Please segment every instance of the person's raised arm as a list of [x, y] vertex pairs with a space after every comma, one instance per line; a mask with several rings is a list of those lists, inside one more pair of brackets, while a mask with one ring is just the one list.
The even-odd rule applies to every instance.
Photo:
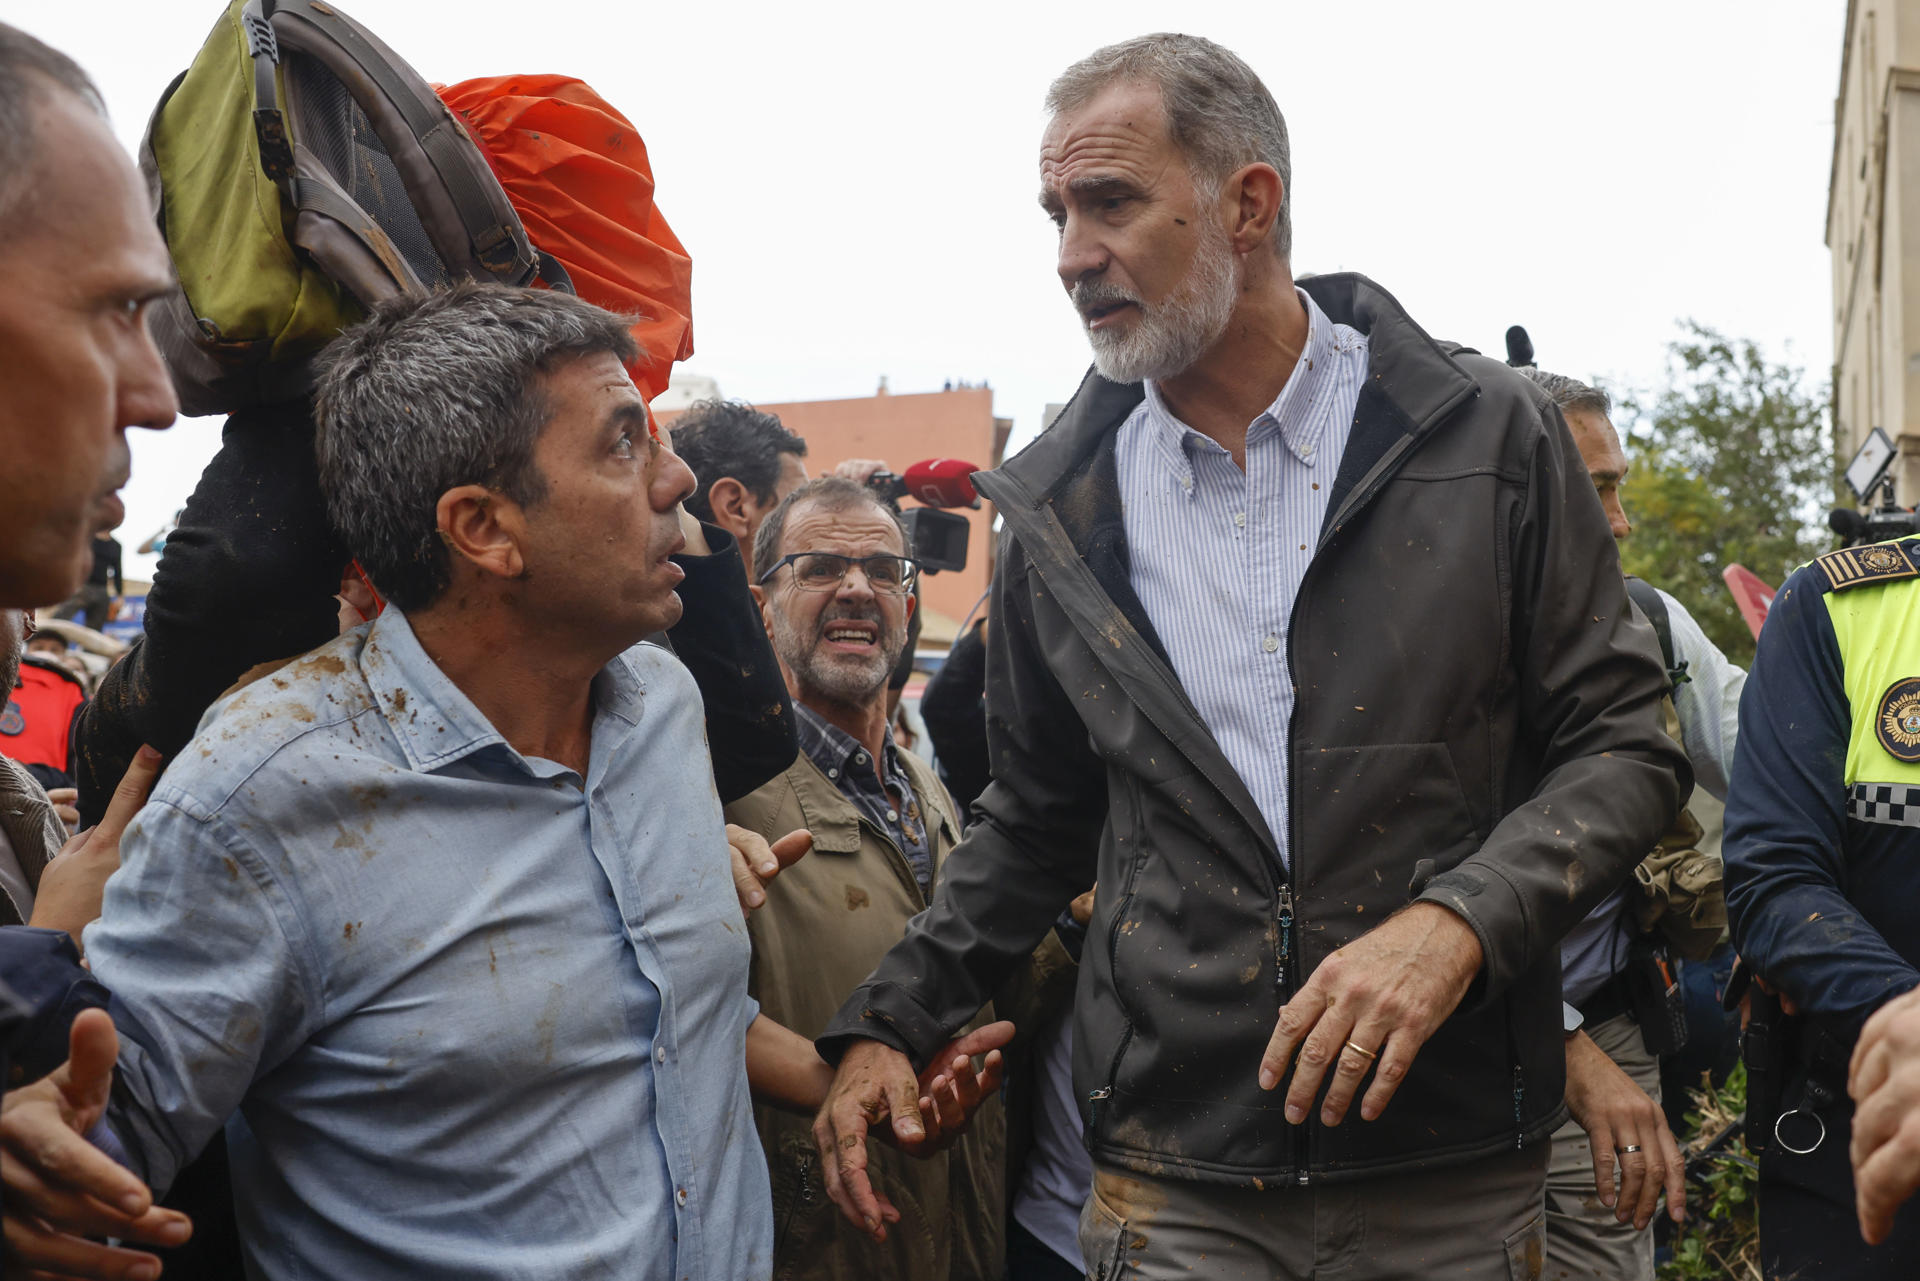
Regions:
[[672, 559], [687, 574], [677, 590], [683, 605], [682, 618], [666, 633], [675, 653], [693, 676], [701, 694], [717, 789], [723, 805], [744, 797], [791, 766], [799, 750], [790, 698], [757, 605], [749, 591], [738, 542], [722, 528], [694, 522], [703, 539]]
[[184, 747], [208, 707], [243, 674], [260, 663], [303, 653], [338, 634], [335, 592], [348, 556], [329, 523], [318, 482], [310, 403], [301, 401], [233, 414], [222, 429], [222, 444], [181, 511], [148, 595], [142, 639], [102, 678], [93, 696], [74, 714], [71, 761], [82, 823], [97, 824], [140, 745], [150, 744], [168, 756]]

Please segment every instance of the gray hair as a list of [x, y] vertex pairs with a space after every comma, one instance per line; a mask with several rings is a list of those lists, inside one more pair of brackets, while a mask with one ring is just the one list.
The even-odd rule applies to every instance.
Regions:
[[1159, 88], [1171, 138], [1187, 159], [1197, 187], [1217, 192], [1229, 174], [1250, 163], [1261, 162], [1275, 168], [1282, 182], [1282, 202], [1272, 236], [1277, 256], [1290, 258], [1292, 194], [1289, 139], [1284, 118], [1262, 81], [1238, 55], [1203, 37], [1160, 32], [1104, 47], [1069, 67], [1049, 87], [1045, 106], [1052, 115], [1079, 108], [1113, 83], [1136, 82]]
[[91, 79], [72, 59], [15, 27], [0, 22], [0, 222], [4, 222], [35, 183], [38, 151], [34, 117], [51, 90], [67, 90], [105, 119], [105, 104]]
[[639, 355], [627, 320], [566, 293], [465, 282], [445, 291], [385, 301], [330, 345], [319, 358], [315, 416], [320, 477], [332, 523], [379, 590], [405, 611], [430, 606], [449, 586], [452, 562], [438, 532], [437, 507], [442, 494], [461, 485], [485, 484], [525, 507], [545, 498], [547, 482], [532, 460], [536, 441], [552, 414], [541, 380], [567, 361], [607, 352], [628, 363]]
[[761, 523], [754, 540], [753, 559], [756, 574], [765, 575], [784, 554], [784, 528], [791, 510], [800, 505], [811, 504], [832, 512], [845, 511], [869, 504], [887, 514], [900, 533], [902, 554], [912, 556], [912, 542], [899, 510], [866, 486], [843, 477], [831, 475], [809, 481], [786, 496]]
[[1603, 390], [1567, 376], [1543, 371], [1534, 366], [1526, 366], [1517, 370], [1545, 391], [1565, 415], [1570, 409], [1596, 413], [1604, 417], [1610, 416], [1612, 407], [1610, 395]]

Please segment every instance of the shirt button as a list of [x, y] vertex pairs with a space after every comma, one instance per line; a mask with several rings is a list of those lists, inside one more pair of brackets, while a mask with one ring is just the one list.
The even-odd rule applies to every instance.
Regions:
[[1279, 647], [1279, 641], [1276, 635], [1269, 633], [1262, 642], [1262, 648], [1268, 653], [1274, 653]]
[[863, 752], [855, 754], [855, 763], [861, 765], [868, 763], [868, 756]]
[[666, 1062], [667, 1056], [667, 1052], [664, 1046], [659, 1046], [656, 1050], [656, 1061], [662, 1064]]
[[828, 775], [830, 779], [838, 779], [840, 772], [837, 768], [829, 768]]
[[1233, 515], [1234, 524], [1238, 527], [1244, 528], [1246, 524], [1246, 513], [1242, 512], [1237, 512]]
[[678, 1205], [683, 1207], [687, 1204], [688, 1198], [688, 1194], [684, 1188], [681, 1188], [676, 1191], [676, 1200]]
[[886, 815], [889, 822], [897, 822], [899, 817], [897, 811], [893, 809], [886, 810]]

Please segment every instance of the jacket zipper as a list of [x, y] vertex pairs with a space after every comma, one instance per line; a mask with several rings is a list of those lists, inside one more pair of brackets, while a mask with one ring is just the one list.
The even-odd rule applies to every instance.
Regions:
[[[1302, 851], [1296, 773], [1293, 760], [1300, 695], [1295, 677], [1297, 628], [1294, 621], [1314, 570], [1323, 562], [1321, 554], [1338, 525], [1325, 524], [1297, 588], [1289, 612], [1286, 649], [1287, 677], [1296, 694], [1289, 715], [1286, 739], [1287, 762], [1288, 822], [1285, 875], [1278, 883], [1277, 898], [1281, 936], [1279, 967], [1285, 995], [1289, 997], [1300, 989], [1293, 946], [1293, 932], [1298, 924], [1290, 882], [1298, 878], [1298, 866]], [[1393, 465], [1377, 471], [1365, 489], [1348, 495], [1334, 515], [1345, 521], [1358, 514], [1397, 471], [1400, 458], [1412, 449], [1411, 438], [1404, 437], [1392, 447]], [[1297, 1185], [1308, 1186], [1311, 1180], [1312, 1135], [1306, 1136], [1308, 1150], [1303, 1160], [1299, 1153], [1300, 1138], [1289, 1133], [1289, 1149], [1298, 1172]], [[1452, 413], [1452, 403], [1441, 410], [1441, 415]], [[1311, 1113], [1304, 1125], [1313, 1125]]]
[[1281, 981], [1285, 982], [1289, 976], [1291, 959], [1294, 903], [1290, 884], [1282, 882], [1278, 888], [1278, 922], [1280, 930], [1278, 963]]
[[[1291, 885], [1298, 877], [1302, 848], [1297, 773], [1293, 766], [1301, 688], [1295, 678], [1297, 626], [1295, 620], [1314, 570], [1323, 562], [1321, 554], [1330, 539], [1332, 525], [1322, 531], [1297, 588], [1289, 611], [1286, 648], [1287, 678], [1295, 693], [1290, 710], [1286, 737], [1288, 797], [1287, 840], [1283, 873], [1276, 890], [1280, 935], [1279, 967], [1283, 998], [1289, 999], [1299, 990], [1298, 961], [1293, 944], [1298, 922]], [[1296, 1185], [1309, 1186], [1312, 1156], [1314, 1119], [1311, 1113], [1301, 1127], [1289, 1127], [1289, 1156], [1297, 1171]], [[1396, 469], [1390, 468], [1378, 474], [1368, 488], [1343, 500], [1342, 510], [1349, 518], [1365, 506]]]
[[[1128, 1017], [1110, 1063], [1105, 1084], [1091, 1091], [1088, 1096], [1089, 1114], [1089, 1137], [1097, 1140], [1100, 1105], [1111, 1099], [1117, 1079], [1118, 1069], [1134, 1033], [1133, 1020]], [[1115, 975], [1119, 938], [1135, 893], [1134, 879], [1137, 873], [1138, 863], [1136, 858], [1135, 868], [1129, 870], [1124, 895], [1115, 914], [1109, 931], [1108, 946], [1109, 976]], [[1120, 1005], [1116, 980], [1115, 987], [1115, 1003]]]
[[1524, 1105], [1525, 1089], [1522, 1065], [1516, 1060], [1513, 1069], [1513, 1094], [1516, 1131], [1516, 1151], [1524, 1148], [1525, 1127], [1524, 1122]]
[[813, 1155], [803, 1150], [800, 1154], [799, 1167], [800, 1172], [799, 1185], [793, 1200], [788, 1206], [776, 1240], [776, 1251], [784, 1249], [796, 1218], [808, 1208], [811, 1198], [810, 1176], [813, 1163]]

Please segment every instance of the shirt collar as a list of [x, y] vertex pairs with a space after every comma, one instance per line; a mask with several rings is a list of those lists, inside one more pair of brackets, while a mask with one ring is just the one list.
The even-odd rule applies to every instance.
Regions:
[[[1296, 459], [1310, 468], [1316, 462], [1324, 415], [1314, 412], [1321, 388], [1328, 383], [1335, 353], [1333, 326], [1310, 295], [1296, 286], [1296, 293], [1307, 315], [1308, 334], [1289, 378], [1275, 400], [1249, 425], [1248, 441], [1250, 445], [1277, 430]], [[1145, 403], [1162, 454], [1190, 489], [1192, 472], [1189, 450], [1224, 452], [1218, 444], [1180, 421], [1170, 410], [1152, 379], [1144, 383]]]
[[[866, 750], [859, 741], [802, 703], [794, 702], [801, 747], [815, 764], [844, 790], [850, 775], [856, 775], [863, 766], [854, 759], [865, 756]], [[893, 757], [894, 746], [889, 737], [882, 742], [882, 769], [890, 776], [899, 772], [898, 761]]]
[[[511, 747], [481, 712], [424, 651], [403, 612], [391, 604], [371, 623], [360, 661], [362, 674], [374, 699], [412, 768], [426, 773], [495, 746], [528, 773], [542, 777], [568, 772], [550, 762], [532, 762]], [[639, 723], [644, 683], [625, 654], [617, 656], [593, 679], [594, 747], [600, 747], [605, 730], [630, 730]], [[603, 725], [607, 719], [619, 722], [618, 726]]]

